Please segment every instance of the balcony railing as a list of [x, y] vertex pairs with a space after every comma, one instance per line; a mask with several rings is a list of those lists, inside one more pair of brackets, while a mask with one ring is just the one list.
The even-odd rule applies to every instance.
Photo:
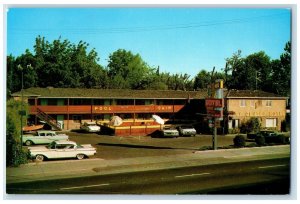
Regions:
[[96, 114], [103, 113], [101, 114], [110, 113], [171, 113], [180, 111], [184, 106], [185, 105], [81, 105], [83, 106], [79, 105], [76, 106], [73, 105], [69, 106], [30, 106], [30, 111], [33, 115], [37, 113], [37, 108], [44, 112], [48, 114], [88, 114], [93, 113], [91, 114]]

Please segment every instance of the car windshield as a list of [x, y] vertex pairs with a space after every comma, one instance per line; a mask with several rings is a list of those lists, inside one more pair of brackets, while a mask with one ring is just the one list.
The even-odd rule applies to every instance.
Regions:
[[50, 149], [55, 149], [55, 142], [51, 142], [53, 143], [48, 144], [47, 148]]
[[182, 126], [181, 128], [187, 129], [194, 128], [192, 126]]
[[83, 148], [83, 146], [79, 144], [77, 144], [77, 148]]

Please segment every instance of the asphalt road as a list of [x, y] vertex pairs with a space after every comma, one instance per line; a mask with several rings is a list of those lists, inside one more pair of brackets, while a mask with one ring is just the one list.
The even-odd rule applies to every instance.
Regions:
[[13, 184], [7, 184], [7, 194], [106, 194], [124, 194], [145, 195], [158, 194], [162, 195], [169, 194], [239, 194], [289, 194], [290, 167], [288, 158], [281, 159], [274, 159], [233, 163], [220, 164], [203, 166], [160, 170], [152, 171], [97, 176], [67, 179], [61, 179], [57, 180], [32, 182]]

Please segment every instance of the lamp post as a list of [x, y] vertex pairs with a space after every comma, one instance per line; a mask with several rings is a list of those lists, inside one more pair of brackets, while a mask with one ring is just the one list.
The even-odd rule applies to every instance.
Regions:
[[[26, 115], [26, 111], [24, 110], [23, 97], [23, 78], [24, 72], [23, 74], [24, 69], [19, 63], [18, 68], [20, 71], [21, 69], [21, 111], [19, 111], [19, 115], [21, 116], [21, 139], [20, 137], [21, 143], [20, 141], [21, 148], [22, 150], [23, 142], [23, 116]], [[32, 67], [30, 63], [28, 66], [27, 64], [27, 69], [32, 69]]]

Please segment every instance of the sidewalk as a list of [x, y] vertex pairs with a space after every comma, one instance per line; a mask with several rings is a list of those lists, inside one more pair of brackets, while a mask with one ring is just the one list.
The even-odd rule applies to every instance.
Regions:
[[114, 174], [128, 172], [146, 171], [153, 170], [184, 167], [191, 166], [197, 166], [214, 164], [256, 160], [278, 158], [290, 157], [290, 145], [281, 145], [279, 146], [256, 147], [252, 148], [230, 149], [218, 150], [198, 151], [188, 154], [169, 155], [148, 157], [140, 157], [120, 159], [110, 160], [98, 159], [74, 160], [66, 160], [50, 161], [26, 164], [16, 168], [6, 168], [6, 183], [12, 183], [27, 182], [31, 181], [78, 177], [101, 175]]

